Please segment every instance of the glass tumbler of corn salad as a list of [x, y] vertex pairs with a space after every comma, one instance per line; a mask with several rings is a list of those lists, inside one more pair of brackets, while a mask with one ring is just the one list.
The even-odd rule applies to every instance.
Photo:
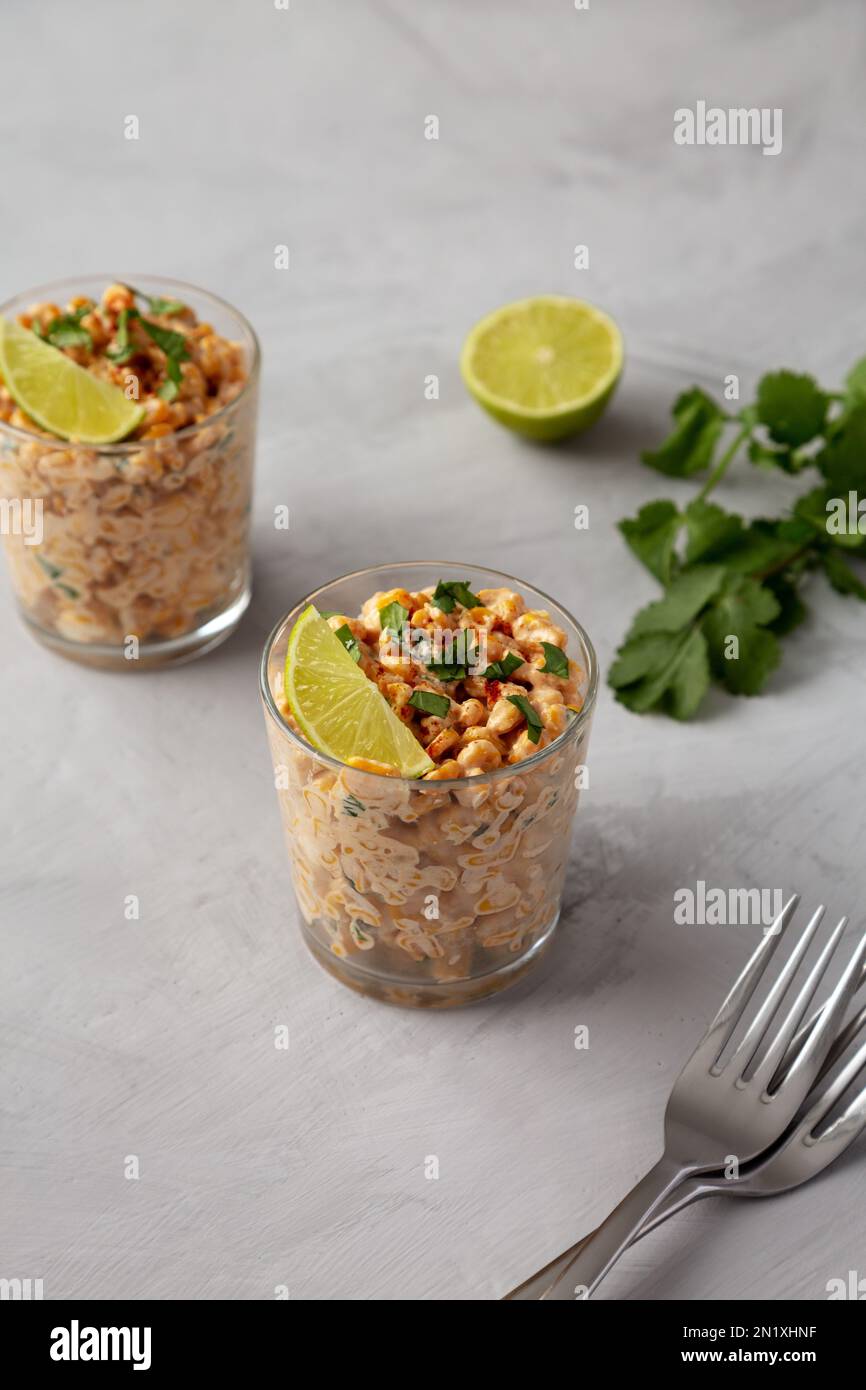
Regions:
[[238, 623], [250, 600], [249, 530], [260, 354], [256, 337], [245, 317], [217, 297], [181, 282], [136, 275], [127, 283], [108, 276], [84, 276], [27, 291], [0, 306], [0, 314], [55, 346], [95, 377], [121, 388], [144, 408], [140, 423], [119, 443], [91, 445], [57, 437], [28, 416], [0, 377], [0, 496], [22, 509], [40, 507], [40, 525], [29, 533], [3, 535], [13, 585], [25, 623], [42, 643], [66, 656], [91, 665], [130, 670], [158, 666], [200, 654], [224, 640]]
[[[585, 782], [586, 755], [597, 686], [597, 661], [591, 642], [579, 623], [550, 598], [520, 580], [475, 566], [413, 562], [381, 566], [345, 576], [313, 592], [277, 623], [265, 646], [261, 667], [261, 692], [280, 808], [304, 940], [317, 961], [340, 981], [359, 992], [399, 1005], [439, 1008], [477, 1001], [519, 980], [543, 954], [556, 928], [579, 789]], [[313, 747], [302, 734], [286, 694], [285, 668], [290, 633], [311, 604], [316, 608], [429, 755], [428, 771], [413, 779], [362, 758], [337, 759]], [[389, 649], [386, 621], [404, 611], [413, 630], [449, 626], [484, 633], [486, 674], [450, 666], [425, 666]]]

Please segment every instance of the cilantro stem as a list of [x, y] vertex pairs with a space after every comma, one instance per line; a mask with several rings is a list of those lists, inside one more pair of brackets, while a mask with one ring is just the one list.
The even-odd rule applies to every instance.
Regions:
[[753, 572], [750, 577], [761, 582], [783, 571], [797, 560], [815, 548], [815, 542], [810, 541], [799, 546], [779, 561], [761, 571]]
[[722, 455], [710, 474], [706, 482], [697, 495], [695, 501], [704, 501], [711, 492], [723, 478], [729, 466], [742, 444], [749, 436], [751, 431], [749, 425], [744, 424], [740, 428], [729, 447]]

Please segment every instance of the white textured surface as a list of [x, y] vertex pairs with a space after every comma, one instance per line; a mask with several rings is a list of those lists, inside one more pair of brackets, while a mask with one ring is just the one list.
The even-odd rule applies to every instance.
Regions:
[[[567, 3], [292, 0], [289, 13], [238, 1], [44, 3], [4, 9], [2, 296], [78, 269], [143, 269], [200, 282], [244, 308], [264, 340], [265, 376], [255, 521], [256, 597], [244, 627], [220, 653], [176, 672], [115, 676], [81, 670], [37, 648], [19, 627], [8, 591], [0, 615], [3, 662], [3, 1228], [2, 1276], [44, 1277], [46, 1296], [267, 1297], [282, 1283], [297, 1297], [493, 1298], [598, 1221], [656, 1156], [666, 1089], [757, 935], [755, 928], [674, 927], [671, 894], [689, 883], [793, 888], [853, 913], [863, 912], [864, 612], [813, 585], [813, 620], [792, 640], [766, 698], [734, 704], [719, 696], [692, 726], [634, 717], [601, 695], [560, 942], [535, 976], [500, 1001], [444, 1016], [403, 1013], [354, 998], [309, 962], [298, 936], [256, 691], [257, 654], [271, 622], [303, 593], [338, 572], [403, 556], [467, 559], [523, 574], [581, 616], [607, 664], [632, 613], [654, 590], [613, 529], [615, 520], [670, 488], [635, 460], [663, 432], [672, 395], [695, 379], [714, 391], [731, 370], [749, 387], [765, 365], [811, 368], [833, 383], [863, 349], [864, 14], [857, 4], [595, 3], [583, 14]], [[818, 1185], [770, 1203], [698, 1206], [627, 1256], [601, 1292], [607, 1297], [823, 1297], [827, 1278], [864, 1267], [863, 1145]], [[497, 302], [547, 288], [587, 296], [618, 317], [628, 342], [628, 370], [608, 418], [578, 445], [542, 453], [500, 432], [464, 395], [455, 363], [465, 329]], [[672, 110], [704, 96], [710, 103], [783, 107], [784, 151], [675, 148]], [[781, 486], [740, 469], [721, 498], [756, 512]], [[293, 508], [288, 537], [269, 521], [278, 502]], [[274, 244], [290, 245], [291, 271], [273, 270]], [[571, 268], [575, 243], [590, 245], [591, 270]], [[590, 505], [590, 532], [574, 532], [573, 506]], [[440, 374], [441, 400], [424, 401], [423, 378]], [[122, 139], [123, 116], [141, 119], [139, 143]], [[141, 921], [123, 920], [128, 893], [141, 896]], [[288, 1055], [272, 1046], [277, 1023], [292, 1031]], [[439, 143], [422, 138], [425, 115], [440, 117]], [[140, 1156], [140, 1181], [123, 1179], [126, 1154]], [[588, 1053], [572, 1046], [579, 1023], [591, 1028]], [[424, 1156], [437, 1155], [441, 1178], [425, 1181]]]

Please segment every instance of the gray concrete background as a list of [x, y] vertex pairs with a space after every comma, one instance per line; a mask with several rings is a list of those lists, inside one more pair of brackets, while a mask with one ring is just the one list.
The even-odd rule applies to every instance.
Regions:
[[[812, 621], [786, 643], [784, 665], [761, 700], [733, 702], [719, 694], [693, 725], [634, 717], [601, 695], [559, 943], [533, 978], [496, 1002], [441, 1017], [397, 1011], [352, 997], [311, 964], [298, 937], [256, 689], [259, 647], [275, 618], [318, 582], [366, 563], [431, 555], [502, 567], [555, 594], [585, 622], [606, 666], [633, 613], [655, 590], [613, 527], [648, 498], [690, 493], [640, 467], [636, 453], [662, 436], [673, 395], [696, 380], [712, 391], [733, 371], [748, 391], [763, 368], [790, 364], [834, 384], [863, 349], [864, 12], [857, 3], [702, 3], [489, 3], [312, 0], [127, 4], [4, 5], [2, 296], [72, 272], [142, 270], [192, 280], [233, 300], [257, 326], [266, 356], [255, 518], [256, 598], [241, 631], [217, 654], [175, 672], [113, 676], [79, 669], [34, 646], [16, 620], [8, 585], [1, 610], [3, 768], [2, 1275], [44, 1278], [46, 1297], [270, 1298], [280, 1283], [296, 1298], [494, 1298], [599, 1220], [657, 1156], [666, 1091], [757, 936], [756, 927], [674, 927], [673, 891], [689, 884], [778, 887], [863, 914], [863, 610], [812, 583]], [[598, 1295], [605, 1298], [824, 1298], [827, 1279], [866, 1267], [862, 1145], [819, 1184], [771, 1203], [699, 1205], [627, 1255]], [[628, 368], [609, 416], [577, 444], [544, 453], [500, 432], [465, 395], [456, 366], [461, 340], [475, 318], [507, 299], [548, 289], [590, 298], [617, 316], [627, 340]], [[696, 102], [784, 108], [784, 150], [774, 159], [753, 148], [677, 148], [672, 112]], [[756, 514], [786, 489], [741, 466], [719, 498]], [[293, 509], [289, 535], [271, 525], [276, 503]], [[141, 921], [123, 920], [126, 894], [140, 895]], [[572, 529], [576, 504], [590, 505], [590, 531]], [[573, 269], [574, 244], [590, 246], [590, 270]], [[273, 1027], [290, 1027], [290, 1052], [274, 1051]], [[275, 244], [290, 246], [291, 270], [274, 270]], [[424, 400], [426, 374], [440, 375], [441, 399]], [[122, 138], [127, 114], [140, 117], [140, 141]], [[576, 1025], [590, 1026], [590, 1051], [573, 1048]], [[425, 115], [439, 116], [439, 142], [424, 140]], [[127, 1154], [139, 1156], [140, 1180], [123, 1178]], [[423, 1176], [429, 1154], [439, 1157], [439, 1181]]]

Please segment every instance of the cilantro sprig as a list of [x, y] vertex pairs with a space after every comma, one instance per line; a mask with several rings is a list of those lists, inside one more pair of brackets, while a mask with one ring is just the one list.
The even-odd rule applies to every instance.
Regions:
[[[714, 680], [733, 694], [758, 694], [781, 659], [780, 640], [807, 616], [801, 591], [804, 575], [820, 568], [836, 592], [866, 601], [866, 583], [857, 566], [866, 558], [866, 518], [857, 499], [866, 497], [866, 357], [849, 371], [844, 393], [825, 392], [811, 377], [783, 370], [765, 375], [759, 382], [755, 402], [730, 415], [697, 386], [679, 396], [673, 407], [674, 428], [658, 449], [642, 454], [644, 463], [669, 477], [686, 478], [709, 472], [697, 495], [683, 508], [667, 498], [652, 501], [618, 525], [626, 543], [664, 588], [663, 597], [637, 613], [608, 676], [619, 701], [639, 714], [656, 708], [682, 720], [696, 714]], [[760, 467], [795, 476], [813, 469], [820, 480], [779, 517], [750, 521], [707, 500], [739, 455]]]

